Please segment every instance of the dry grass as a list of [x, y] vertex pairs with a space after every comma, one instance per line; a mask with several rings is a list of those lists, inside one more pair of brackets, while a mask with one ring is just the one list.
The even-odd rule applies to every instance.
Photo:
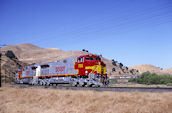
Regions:
[[63, 90], [48, 89], [38, 88], [20, 88], [4, 86], [4, 87], [0, 88], [0, 113], [97, 113], [151, 113], [172, 113], [172, 93], [170, 92], [159, 93], [141, 92], [107, 92], [85, 91]]

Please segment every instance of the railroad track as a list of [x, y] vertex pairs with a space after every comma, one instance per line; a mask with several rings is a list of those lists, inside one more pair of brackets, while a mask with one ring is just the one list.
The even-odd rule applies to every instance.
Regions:
[[22, 88], [27, 88], [31, 87], [36, 88], [45, 88], [58, 89], [73, 90], [87, 90], [102, 91], [116, 91], [127, 92], [125, 91], [130, 92], [136, 91], [149, 92], [172, 92], [172, 88], [155, 87], [82, 87], [78, 86], [80, 87], [70, 86], [44, 86], [36, 85], [20, 84], [12, 84], [10, 85], [11, 87], [16, 86]]

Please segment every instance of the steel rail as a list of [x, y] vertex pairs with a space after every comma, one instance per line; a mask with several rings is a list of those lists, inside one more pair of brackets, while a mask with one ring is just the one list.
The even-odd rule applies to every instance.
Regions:
[[27, 88], [31, 87], [38, 88], [45, 88], [58, 89], [73, 90], [86, 90], [101, 91], [113, 91], [128, 92], [140, 91], [143, 92], [172, 92], [172, 88], [164, 87], [85, 87], [77, 86], [79, 87], [71, 86], [43, 86], [37, 85], [21, 84], [12, 84], [10, 85], [11, 87], [16, 86], [22, 88]]

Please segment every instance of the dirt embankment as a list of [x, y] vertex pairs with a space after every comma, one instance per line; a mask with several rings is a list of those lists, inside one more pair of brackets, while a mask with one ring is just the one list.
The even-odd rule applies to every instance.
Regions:
[[91, 91], [57, 90], [52, 89], [32, 88], [17, 88], [7, 87], [4, 87], [0, 88], [0, 113], [171, 113], [172, 109], [172, 93], [170, 92], [159, 93], [143, 92], [101, 92]]

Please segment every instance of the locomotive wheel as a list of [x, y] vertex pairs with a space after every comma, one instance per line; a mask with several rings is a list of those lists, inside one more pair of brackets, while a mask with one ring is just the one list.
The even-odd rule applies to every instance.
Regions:
[[79, 83], [78, 85], [82, 87], [86, 86], [85, 85], [84, 83]]
[[80, 86], [79, 85], [78, 82], [75, 86], [76, 87]]
[[88, 85], [86, 86], [88, 87], [92, 87], [94, 85], [92, 84]]
[[79, 83], [75, 82], [71, 85], [77, 87], [79, 85], [77, 84]]
[[38, 84], [42, 86], [44, 84], [41, 82]]
[[80, 85], [82, 84], [78, 84], [78, 86], [83, 87], [85, 87], [85, 84]]
[[81, 86], [84, 87], [86, 86], [86, 83], [85, 83]]

